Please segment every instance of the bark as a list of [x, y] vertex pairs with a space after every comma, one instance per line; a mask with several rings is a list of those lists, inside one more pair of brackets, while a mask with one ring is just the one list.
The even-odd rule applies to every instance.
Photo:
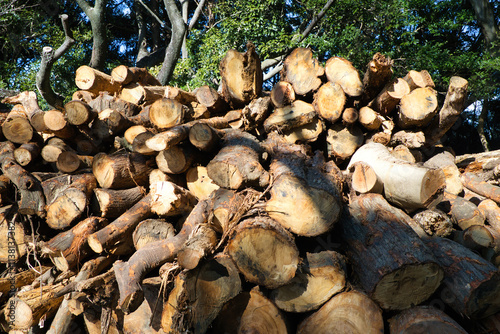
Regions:
[[390, 58], [377, 52], [373, 56], [371, 61], [368, 64], [363, 78], [363, 82], [364, 90], [362, 100], [367, 102], [372, 100], [382, 89], [389, 81], [393, 74], [392, 66], [393, 62]]
[[269, 112], [271, 108], [271, 98], [267, 96], [263, 96], [253, 100], [246, 106], [241, 110], [241, 115], [243, 122], [243, 127], [246, 131], [250, 131], [260, 127], [268, 116]]
[[327, 78], [330, 82], [339, 84], [342, 88], [345, 94], [351, 97], [359, 97], [363, 92], [363, 84], [361, 81], [359, 73], [352, 63], [346, 59], [339, 57], [332, 57], [327, 60], [325, 67], [325, 73]]
[[308, 95], [315, 91], [320, 87], [322, 82], [320, 77], [324, 75], [325, 71], [316, 58], [313, 58], [312, 50], [307, 48], [295, 48], [286, 58], [283, 64], [283, 68], [280, 73], [281, 80], [291, 83], [296, 94], [303, 96]]
[[352, 263], [362, 286], [372, 299], [378, 303], [384, 310], [401, 310], [421, 303], [429, 298], [438, 288], [443, 278], [443, 272], [433, 255], [425, 246], [417, 234], [410, 228], [411, 218], [398, 209], [393, 207], [378, 194], [366, 194], [351, 199], [348, 214], [342, 221], [342, 237], [347, 247], [347, 254]]
[[388, 144], [390, 146], [404, 145], [410, 149], [417, 149], [423, 147], [425, 143], [425, 134], [421, 131], [411, 131], [401, 130], [396, 132], [392, 135]]
[[486, 0], [470, 0], [470, 4], [471, 3], [476, 15], [478, 22], [481, 26], [483, 34], [484, 34], [487, 46], [490, 48], [492, 56], [494, 57], [498, 55], [499, 51], [499, 47], [494, 43], [498, 41], [500, 32], [498, 27], [495, 21], [495, 16], [491, 4]]
[[490, 199], [485, 199], [478, 204], [478, 208], [485, 217], [488, 223], [496, 232], [500, 233], [500, 208], [497, 203]]
[[133, 67], [129, 67], [124, 65], [119, 65], [112, 70], [111, 75], [114, 81], [119, 83], [124, 86], [130, 83], [137, 83], [143, 86], [161, 86], [160, 82], [151, 74], [150, 74], [146, 68]]
[[32, 282], [38, 278], [44, 273], [51, 269], [51, 267], [44, 266], [42, 267], [33, 268], [16, 273], [9, 273], [12, 275], [10, 277], [0, 278], [0, 293], [2, 293], [0, 300], [2, 303], [6, 302], [9, 296], [9, 291], [13, 293], [13, 289], [20, 289], [25, 286], [29, 286]]
[[94, 110], [98, 113], [106, 109], [111, 109], [120, 111], [125, 117], [131, 117], [139, 113], [140, 107], [136, 105], [129, 102], [124, 101], [118, 98], [113, 96], [113, 92], [104, 92], [98, 94], [89, 104], [92, 108]]
[[415, 332], [424, 333], [438, 333], [461, 334], [467, 334], [467, 332], [453, 319], [441, 310], [428, 306], [416, 306], [406, 310], [389, 319], [390, 333], [411, 333]]
[[132, 126], [132, 122], [117, 110], [111, 109], [104, 109], [98, 113], [92, 124], [92, 134], [96, 136], [97, 139], [103, 141], [108, 139], [114, 136], [121, 135], [127, 129]]
[[175, 233], [173, 225], [169, 223], [163, 219], [145, 219], [137, 225], [132, 235], [133, 243], [136, 250], [138, 250], [144, 247], [148, 244], [157, 241], [173, 237]]
[[412, 217], [424, 230], [429, 236], [446, 237], [450, 236], [453, 231], [453, 223], [450, 217], [449, 217], [442, 211], [438, 209], [427, 209], [417, 213]]
[[465, 187], [477, 193], [493, 200], [498, 204], [500, 204], [500, 187], [496, 186], [484, 181], [478, 176], [471, 173], [462, 173], [462, 181]]
[[475, 204], [467, 200], [462, 197], [451, 194], [445, 193], [445, 196], [442, 202], [437, 206], [447, 213], [454, 219], [454, 223], [456, 224], [463, 230], [473, 225], [484, 225], [485, 218], [481, 212]]
[[91, 200], [91, 204], [92, 212], [100, 217], [109, 218], [116, 218], [118, 217], [144, 197], [146, 192], [145, 187], [138, 186], [127, 189], [118, 189], [118, 190], [103, 188], [94, 188], [94, 195]]
[[17, 163], [22, 166], [26, 166], [33, 162], [40, 156], [41, 150], [40, 145], [36, 142], [31, 142], [23, 144], [14, 150], [14, 157]]
[[31, 91], [25, 91], [16, 95], [7, 97], [2, 100], [2, 103], [20, 104], [24, 107], [24, 111], [28, 117], [29, 120], [33, 128], [38, 132], [42, 132], [46, 130], [43, 120], [44, 111], [41, 110], [38, 104], [38, 100], [35, 92]]
[[410, 89], [408, 84], [404, 79], [398, 78], [388, 83], [382, 90], [368, 105], [371, 108], [375, 110], [384, 116], [391, 114], [396, 108], [402, 98], [406, 95], [410, 93]]

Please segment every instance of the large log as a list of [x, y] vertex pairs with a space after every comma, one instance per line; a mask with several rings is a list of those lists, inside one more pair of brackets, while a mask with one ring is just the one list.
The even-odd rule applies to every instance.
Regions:
[[280, 73], [280, 80], [291, 83], [296, 94], [304, 96], [310, 94], [318, 89], [322, 83], [321, 78], [325, 73], [324, 69], [320, 64], [316, 58], [313, 58], [312, 50], [308, 48], [295, 48], [286, 58], [283, 63], [283, 68]]
[[417, 333], [439, 334], [443, 333], [456, 334], [467, 334], [467, 332], [453, 319], [441, 310], [432, 307], [424, 306], [417, 306], [403, 311], [390, 319], [389, 318], [390, 332], [392, 334]]
[[1, 125], [1, 131], [7, 140], [17, 144], [21, 144], [29, 142], [32, 140], [35, 132], [26, 114], [22, 105], [17, 105], [10, 111], [6, 118]]
[[392, 206], [379, 194], [367, 194], [350, 199], [349, 212], [342, 221], [342, 237], [347, 246], [347, 253], [364, 289], [384, 310], [401, 310], [421, 303], [430, 297], [438, 288], [443, 278], [443, 272], [433, 255], [426, 247], [419, 237], [409, 226], [411, 218], [402, 211]]
[[345, 94], [341, 86], [337, 83], [328, 82], [323, 84], [314, 95], [313, 105], [317, 113], [324, 119], [328, 121], [333, 123], [339, 119], [345, 106], [346, 100]]
[[14, 96], [8, 97], [2, 100], [2, 103], [20, 104], [24, 107], [24, 111], [28, 117], [29, 120], [33, 128], [38, 132], [42, 132], [46, 130], [45, 125], [43, 121], [44, 112], [40, 109], [37, 96], [34, 91], [26, 91]]
[[296, 100], [291, 104], [281, 108], [276, 108], [264, 122], [264, 128], [266, 132], [277, 131], [283, 131], [295, 128], [312, 122], [317, 115], [316, 111], [312, 105], [301, 100]]
[[359, 73], [349, 60], [340, 57], [331, 57], [326, 61], [325, 66], [325, 73], [327, 78], [330, 82], [339, 84], [342, 88], [346, 95], [353, 97], [359, 97], [363, 92], [364, 87], [361, 81]]
[[111, 76], [114, 82], [121, 84], [123, 86], [129, 83], [134, 82], [140, 83], [142, 85], [160, 85], [160, 82], [151, 74], [150, 74], [146, 68], [130, 67], [124, 65], [120, 65], [111, 70]]
[[427, 87], [425, 88], [417, 88], [401, 98], [399, 105], [399, 110], [397, 123], [399, 127], [405, 129], [417, 127], [421, 128], [427, 125], [432, 119], [437, 112], [438, 103], [437, 98], [437, 92], [431, 88]]
[[78, 88], [82, 90], [92, 91], [91, 92], [97, 95], [101, 92], [106, 92], [110, 94], [113, 94], [118, 92], [120, 88], [120, 84], [118, 82], [114, 82], [113, 78], [109, 75], [100, 71], [85, 65], [79, 67], [76, 71], [75, 76], [75, 82]]

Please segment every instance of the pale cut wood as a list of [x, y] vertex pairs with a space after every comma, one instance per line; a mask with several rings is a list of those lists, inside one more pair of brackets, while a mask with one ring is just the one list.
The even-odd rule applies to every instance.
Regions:
[[190, 168], [195, 158], [195, 153], [191, 146], [183, 145], [176, 145], [157, 153], [156, 158], [156, 163], [159, 169], [165, 173], [174, 174], [179, 174], [183, 173]]
[[411, 149], [417, 149], [423, 147], [425, 143], [425, 134], [421, 131], [413, 131], [401, 130], [396, 132], [391, 136], [390, 141], [388, 145], [391, 146], [403, 145]]
[[107, 92], [110, 94], [114, 94], [118, 92], [120, 88], [120, 84], [114, 81], [111, 76], [105, 73], [85, 65], [79, 67], [76, 71], [75, 76], [75, 81], [76, 85], [79, 89], [84, 90], [90, 91], [97, 95], [101, 92]]
[[187, 188], [198, 200], [206, 198], [214, 191], [220, 188], [219, 186], [214, 183], [212, 179], [208, 175], [207, 168], [203, 166], [197, 166], [189, 169], [186, 173]]
[[352, 63], [346, 59], [341, 57], [331, 57], [326, 61], [325, 66], [325, 73], [327, 78], [330, 82], [339, 84], [342, 88], [345, 94], [349, 95], [351, 97], [359, 97], [363, 92], [363, 84], [361, 81], [359, 73]]
[[164, 96], [165, 88], [164, 86], [146, 86], [135, 82], [127, 85], [123, 87], [120, 93], [119, 98], [124, 101], [132, 103], [138, 105], [142, 105], [142, 106], [150, 104]]
[[342, 114], [342, 121], [345, 125], [349, 126], [353, 124], [357, 121], [359, 117], [359, 113], [357, 109], [356, 108], [348, 107], [350, 108], [345, 108]]
[[496, 232], [500, 233], [500, 208], [497, 203], [490, 199], [484, 199], [479, 203], [477, 207], [481, 212], [485, 216], [488, 223]]
[[215, 114], [220, 114], [224, 112], [228, 107], [223, 98], [215, 89], [207, 85], [205, 85], [196, 89], [194, 92], [197, 102], [208, 109], [208, 110], [212, 116]]
[[347, 127], [339, 123], [335, 123], [328, 130], [326, 139], [328, 156], [334, 158], [341, 160], [345, 160], [351, 157], [355, 152], [364, 142], [364, 135], [360, 128], [355, 125]]
[[139, 186], [138, 186], [127, 189], [121, 189], [117, 190], [105, 188], [95, 188], [93, 196], [90, 205], [93, 213], [102, 217], [109, 218], [116, 218], [118, 217], [144, 197], [146, 193], [146, 188]]
[[445, 191], [452, 194], [457, 195], [461, 194], [463, 190], [463, 185], [460, 176], [460, 172], [458, 168], [455, 163], [455, 158], [453, 154], [447, 151], [443, 152], [435, 155], [424, 163], [424, 165], [433, 168], [440, 168], [443, 170], [445, 177]]
[[160, 129], [164, 129], [172, 127], [181, 124], [184, 120], [185, 115], [187, 111], [185, 106], [175, 100], [165, 98], [161, 98], [163, 99], [156, 100], [151, 106], [149, 110], [149, 117], [151, 122]]
[[74, 100], [69, 102], [64, 105], [65, 113], [66, 118], [69, 123], [77, 126], [86, 125], [90, 123], [97, 115], [97, 112], [92, 109], [88, 104], [80, 100]]
[[146, 219], [139, 223], [136, 227], [132, 235], [132, 237], [135, 249], [138, 250], [143, 247], [152, 242], [173, 237], [175, 234], [174, 226], [163, 219]]
[[286, 58], [283, 63], [283, 68], [280, 73], [280, 80], [291, 83], [296, 94], [303, 96], [310, 94], [315, 91], [320, 87], [322, 82], [320, 77], [324, 75], [325, 71], [316, 58], [313, 58], [312, 49], [299, 47], [294, 49]]
[[368, 143], [359, 148], [351, 158], [349, 166], [358, 161], [364, 161], [372, 167], [384, 186], [384, 196], [392, 203], [408, 210], [431, 207], [440, 202], [443, 197], [445, 182], [444, 173], [439, 169], [432, 169], [414, 164], [394, 158], [390, 153], [386, 147], [378, 143]]
[[392, 113], [402, 98], [409, 93], [410, 93], [410, 89], [408, 83], [399, 77], [398, 79], [395, 79], [386, 85], [383, 90], [367, 105], [372, 108], [381, 114], [381, 115], [386, 116]]
[[[268, 116], [269, 112], [271, 109], [272, 105], [270, 96], [263, 96], [253, 100], [241, 110], [241, 118], [243, 122], [244, 129], [247, 131], [251, 131], [261, 126], [262, 124]], [[225, 115], [227, 116], [230, 112]]]
[[8, 97], [7, 97], [2, 100], [2, 103], [19, 104], [23, 106], [24, 111], [28, 118], [33, 128], [38, 132], [42, 132], [46, 130], [43, 120], [44, 111], [40, 109], [38, 102], [37, 94], [33, 91], [25, 91], [17, 95]]
[[367, 193], [382, 193], [383, 189], [383, 184], [378, 178], [375, 172], [371, 166], [364, 162], [359, 161], [351, 165], [349, 169], [352, 173], [352, 178], [351, 185], [353, 189], [357, 192], [362, 194]]
[[22, 166], [26, 166], [37, 159], [41, 152], [40, 145], [36, 142], [31, 142], [23, 144], [14, 150], [14, 156], [16, 161]]
[[428, 87], [434, 88], [434, 83], [428, 71], [424, 70], [423, 70], [419, 72], [411, 69], [403, 79], [408, 82], [409, 86], [412, 91], [417, 88], [421, 88]]
[[76, 137], [76, 130], [74, 126], [69, 123], [66, 117], [63, 112], [56, 110], [50, 110], [45, 112], [43, 118], [47, 131], [54, 134], [54, 136], [64, 139], [68, 139]]
[[403, 145], [399, 145], [391, 149], [391, 155], [398, 159], [406, 161], [410, 163], [416, 163], [416, 160], [414, 156], [409, 149], [409, 148]]
[[346, 334], [380, 334], [384, 332], [384, 324], [380, 308], [368, 297], [362, 293], [355, 290], [341, 293], [333, 297], [317, 311], [300, 323], [297, 330], [297, 334], [327, 334], [331, 333]]
[[146, 68], [130, 67], [124, 65], [120, 65], [111, 70], [111, 76], [114, 82], [116, 82], [122, 85], [127, 85], [128, 83], [135, 82], [145, 85], [157, 86], [161, 85], [159, 81], [151, 74], [150, 74]]
[[313, 104], [314, 108], [319, 115], [324, 119], [328, 121], [333, 123], [339, 119], [342, 113], [342, 111], [346, 102], [346, 98], [343, 90], [341, 86], [337, 83], [328, 82], [323, 84], [314, 95], [314, 99]]
[[110, 138], [112, 136], [120, 135], [127, 129], [132, 126], [133, 123], [127, 118], [123, 114], [116, 110], [107, 108], [98, 113], [97, 118], [93, 120], [92, 127], [92, 134], [101, 140]]
[[172, 216], [189, 213], [193, 208], [196, 203], [195, 197], [187, 190], [169, 181], [162, 182], [157, 182], [150, 185], [151, 203], [150, 202], [152, 212], [160, 216]]
[[450, 334], [467, 334], [467, 331], [460, 326], [457, 322], [441, 310], [428, 306], [416, 306], [404, 311], [389, 319], [390, 331], [391, 334], [421, 333], [434, 334], [441, 334], [445, 333]]
[[274, 85], [271, 91], [270, 96], [272, 103], [275, 107], [281, 108], [294, 102], [296, 98], [294, 89], [291, 83], [285, 81], [281, 81]]
[[377, 132], [368, 133], [366, 138], [365, 143], [368, 143], [373, 142], [381, 144], [385, 146], [389, 145], [395, 125], [391, 118], [384, 118], [381, 125], [381, 131]]
[[33, 138], [35, 132], [22, 105], [17, 105], [18, 107], [14, 106], [8, 114], [6, 118], [3, 122], [1, 126], [1, 130], [5, 138], [10, 141], [17, 144], [21, 144], [30, 142]]
[[398, 126], [404, 129], [419, 127], [425, 127], [430, 122], [437, 112], [438, 103], [437, 98], [437, 93], [434, 89], [427, 87], [423, 88], [417, 88], [401, 98], [399, 105], [398, 121], [397, 122]]
[[368, 130], [375, 130], [379, 129], [382, 123], [383, 119], [383, 117], [376, 112], [376, 111], [371, 108], [367, 106], [363, 106], [365, 107], [360, 108], [358, 118], [359, 122], [362, 126]]
[[282, 136], [286, 143], [290, 144], [294, 144], [299, 142], [304, 143], [315, 142], [322, 133], [325, 128], [324, 122], [316, 116], [310, 123], [302, 125], [292, 129], [283, 131]]
[[189, 131], [189, 140], [191, 144], [201, 151], [212, 151], [217, 148], [221, 138], [224, 134], [224, 132], [214, 128], [209, 125], [205, 123], [197, 123], [192, 126]]
[[0, 263], [16, 262], [27, 253], [28, 248], [25, 239], [25, 230], [21, 222], [16, 222], [13, 215], [17, 210], [16, 206], [8, 205], [0, 208]]
[[317, 114], [313, 106], [310, 104], [301, 100], [295, 100], [293, 103], [282, 108], [276, 108], [264, 122], [264, 128], [266, 132], [277, 131], [285, 131], [307, 124], [311, 123]]
[[130, 144], [133, 144], [135, 137], [141, 133], [142, 133], [150, 131], [145, 127], [142, 125], [134, 125], [125, 130], [124, 135], [125, 140]]
[[71, 100], [80, 100], [86, 103], [90, 103], [95, 97], [96, 99], [96, 94], [93, 93], [89, 91], [83, 90], [78, 90], [73, 93]]
[[50, 137], [45, 146], [41, 149], [41, 155], [44, 160], [48, 162], [56, 162], [59, 155], [63, 152], [70, 151], [74, 151], [65, 141], [57, 137]]

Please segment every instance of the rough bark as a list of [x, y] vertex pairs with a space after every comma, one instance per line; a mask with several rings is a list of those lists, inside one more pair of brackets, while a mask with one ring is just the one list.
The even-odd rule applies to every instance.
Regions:
[[105, 218], [116, 218], [118, 217], [144, 197], [146, 193], [146, 188], [139, 186], [129, 188], [127, 189], [120, 189], [94, 188], [94, 195], [91, 200], [91, 204], [92, 212], [95, 214]]
[[372, 59], [368, 64], [363, 78], [363, 82], [364, 90], [362, 100], [367, 102], [372, 100], [382, 89], [389, 81], [393, 75], [392, 64], [392, 60], [388, 57], [377, 52], [373, 55]]
[[422, 333], [437, 334], [441, 333], [458, 334], [467, 334], [467, 332], [455, 321], [449, 316], [441, 310], [427, 306], [416, 306], [404, 311], [389, 319], [390, 332], [395, 334], [410, 333]]
[[484, 225], [485, 218], [481, 212], [475, 204], [467, 200], [462, 197], [451, 194], [445, 193], [443, 200], [438, 206], [440, 208], [444, 211], [448, 213], [453, 218], [455, 223], [463, 230], [473, 225]]

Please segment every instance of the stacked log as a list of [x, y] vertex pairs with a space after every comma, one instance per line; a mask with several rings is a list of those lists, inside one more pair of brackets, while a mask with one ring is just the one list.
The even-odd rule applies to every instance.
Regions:
[[4, 141], [0, 145], [0, 266], [6, 274], [0, 277], [1, 331], [14, 333], [49, 327], [49, 333], [65, 333], [75, 326], [84, 326], [89, 333], [113, 332], [142, 333], [294, 333], [403, 333], [429, 330], [454, 333], [485, 333], [495, 327], [500, 309], [500, 152], [457, 157], [439, 141], [460, 115], [467, 92], [467, 80], [452, 76], [444, 102], [439, 106], [438, 93], [428, 71], [412, 71], [395, 78], [391, 60], [378, 52], [369, 62], [364, 76], [346, 59], [334, 56], [321, 65], [309, 48], [295, 48], [284, 61], [279, 82], [268, 92], [263, 91], [260, 58], [250, 42], [245, 53], [230, 49], [220, 63], [222, 89], [218, 90], [206, 85], [191, 91], [161, 85], [147, 70], [119, 65], [109, 75], [83, 65], [74, 75], [78, 90], [61, 110], [40, 110], [35, 92], [24, 92], [5, 101], [15, 106], [1, 122]]

